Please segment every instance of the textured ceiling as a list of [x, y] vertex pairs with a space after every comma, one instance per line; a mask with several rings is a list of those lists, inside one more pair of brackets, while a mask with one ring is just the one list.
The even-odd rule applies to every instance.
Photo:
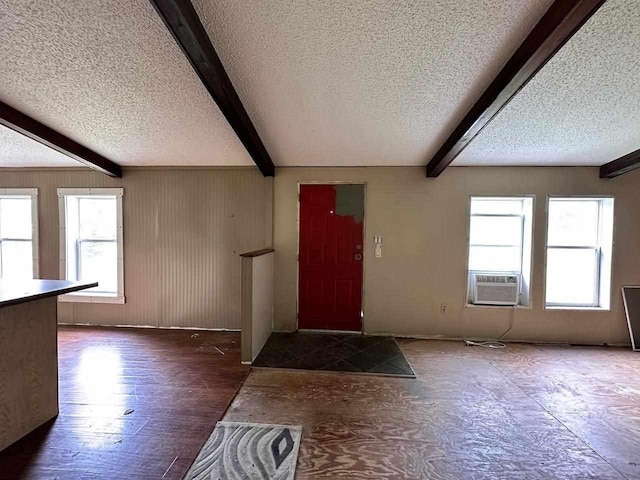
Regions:
[[70, 167], [82, 167], [83, 165], [76, 161], [52, 149], [30, 139], [25, 136], [3, 126], [0, 126], [0, 167], [47, 167], [51, 166]]
[[640, 0], [608, 0], [601, 8], [563, 48], [499, 114], [455, 161], [452, 165], [600, 165], [640, 148]]
[[[218, 109], [148, 0], [2, 0], [0, 4], [0, 100], [5, 102], [121, 165], [253, 165], [251, 159]], [[41, 163], [48, 159], [56, 166], [58, 158], [36, 153], [42, 146], [25, 146], [24, 154], [18, 151], [5, 134], [0, 134], [0, 167], [16, 161], [16, 155], [24, 159], [32, 150]]]
[[[233, 0], [192, 0], [246, 108], [277, 166], [425, 165], [553, 0], [449, 0], [293, 1], [248, 2]], [[253, 165], [251, 160], [148, 0], [0, 0], [0, 99], [121, 165]], [[598, 165], [640, 148], [640, 0], [608, 0], [603, 7], [467, 148], [453, 165]], [[19, 135], [0, 128], [0, 166], [79, 164]]]
[[321, 0], [302, 2], [293, 0], [249, 1], [227, 0], [192, 0], [235, 87], [276, 165], [424, 165], [551, 4], [551, 0], [523, 0], [349, 1]]

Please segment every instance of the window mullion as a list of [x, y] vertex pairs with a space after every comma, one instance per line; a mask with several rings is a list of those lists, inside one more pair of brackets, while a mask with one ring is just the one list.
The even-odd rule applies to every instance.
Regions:
[[76, 271], [76, 278], [79, 282], [80, 281], [82, 280], [81, 275], [81, 241], [80, 239], [76, 239], [75, 244], [75, 253], [76, 259], [75, 263]]
[[601, 270], [601, 250], [598, 246], [595, 251], [595, 277], [594, 296], [595, 294], [594, 303], [595, 306], [599, 306], [600, 302], [600, 298], [601, 276], [600, 274]]
[[[520, 272], [522, 273], [524, 265], [523, 266], [524, 260], [524, 251], [523, 253], [524, 236], [525, 220], [524, 215], [521, 215], [520, 218], [520, 226], [521, 224], [520, 235], [519, 256], [520, 260]], [[522, 293], [522, 281], [521, 279], [520, 286], [521, 290], [520, 293]]]

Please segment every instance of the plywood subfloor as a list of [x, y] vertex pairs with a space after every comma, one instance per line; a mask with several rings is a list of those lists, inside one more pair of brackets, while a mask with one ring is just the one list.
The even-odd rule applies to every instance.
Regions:
[[233, 333], [177, 331], [121, 328], [60, 327], [59, 335], [60, 416], [56, 419], [0, 453], [0, 479], [58, 480], [129, 479], [181, 479], [233, 397], [247, 372], [247, 368], [240, 365], [240, 334]]
[[226, 414], [224, 420], [303, 425], [303, 434], [296, 479], [509, 479], [640, 479], [640, 354], [620, 349], [510, 345], [504, 350], [490, 350], [448, 342], [402, 340], [401, 346], [415, 370], [418, 379], [393, 378], [317, 372], [288, 372], [265, 369], [253, 370]]

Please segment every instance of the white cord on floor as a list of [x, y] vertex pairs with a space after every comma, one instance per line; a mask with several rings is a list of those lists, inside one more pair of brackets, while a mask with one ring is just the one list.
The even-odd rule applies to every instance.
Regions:
[[486, 348], [497, 349], [501, 349], [506, 348], [506, 344], [501, 341], [510, 333], [513, 328], [515, 320], [516, 307], [514, 304], [510, 317], [510, 321], [508, 329], [496, 340], [481, 341], [477, 342], [469, 340], [464, 340], [465, 346], [478, 346]]
[[488, 341], [476, 342], [468, 340], [465, 340], [464, 343], [468, 346], [478, 346], [488, 348], [497, 349], [501, 349], [506, 347], [507, 346], [503, 343], [498, 341]]

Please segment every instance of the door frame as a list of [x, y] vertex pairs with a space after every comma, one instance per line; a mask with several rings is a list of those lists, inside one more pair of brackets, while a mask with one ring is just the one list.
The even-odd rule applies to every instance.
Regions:
[[309, 331], [327, 333], [365, 333], [365, 280], [366, 262], [367, 256], [366, 251], [367, 247], [366, 232], [367, 204], [367, 182], [363, 181], [297, 181], [297, 197], [296, 244], [296, 331], [300, 331], [299, 326], [299, 272], [300, 268], [299, 264], [300, 246], [300, 193], [302, 185], [363, 185], [363, 246], [362, 253], [363, 257], [362, 266], [361, 312], [361, 327], [360, 331], [339, 331], [320, 329], [304, 329], [301, 331]]

